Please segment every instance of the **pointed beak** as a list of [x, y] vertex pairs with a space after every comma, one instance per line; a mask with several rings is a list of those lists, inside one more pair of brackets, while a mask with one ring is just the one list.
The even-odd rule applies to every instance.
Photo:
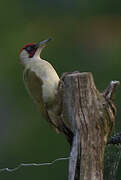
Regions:
[[42, 46], [42, 48], [46, 46], [49, 41], [53, 39], [51, 38], [49, 38], [36, 44], [37, 49], [38, 48], [41, 48]]

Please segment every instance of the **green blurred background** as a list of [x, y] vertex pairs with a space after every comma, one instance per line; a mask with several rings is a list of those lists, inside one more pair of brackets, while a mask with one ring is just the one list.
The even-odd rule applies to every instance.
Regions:
[[[69, 146], [63, 136], [56, 133], [53, 129], [49, 127], [45, 120], [41, 116], [39, 110], [28, 95], [24, 87], [22, 76], [22, 66], [18, 63], [19, 59], [19, 51], [21, 47], [27, 43], [34, 42], [38, 42], [52, 36], [53, 40], [49, 44], [47, 48], [43, 50], [41, 57], [52, 63], [60, 76], [64, 72], [79, 70], [81, 72], [86, 71], [90, 71], [93, 73], [96, 85], [99, 90], [102, 92], [111, 80], [121, 80], [121, 1], [117, 0], [80, 0], [82, 1], [76, 0], [30, 0], [23, 1], [25, 0], [0, 0], [0, 63], [0, 117], [0, 168], [7, 167], [12, 168], [22, 162], [45, 162], [53, 160], [60, 157], [66, 157], [69, 153]], [[68, 161], [60, 161], [51, 166], [31, 167], [25, 167], [15, 172], [11, 173], [5, 172], [0, 174], [0, 180], [27, 180], [42, 179], [46, 180], [50, 179], [57, 180], [67, 179], [68, 169]], [[121, 93], [120, 87], [117, 92], [116, 101], [118, 111], [116, 119], [117, 127], [118, 132], [121, 128]], [[121, 179], [121, 175], [119, 171], [117, 180]]]

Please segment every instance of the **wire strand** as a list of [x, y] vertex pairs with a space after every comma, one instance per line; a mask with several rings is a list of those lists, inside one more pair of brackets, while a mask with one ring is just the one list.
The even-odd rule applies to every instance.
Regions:
[[43, 166], [47, 166], [52, 165], [58, 161], [68, 160], [71, 158], [69, 157], [64, 157], [62, 158], [58, 158], [50, 162], [40, 163], [21, 163], [17, 166], [14, 168], [7, 168], [9, 167], [5, 168], [2, 168], [0, 169], [0, 173], [5, 172], [14, 172], [18, 170], [23, 167], [32, 167], [32, 166], [36, 167]]

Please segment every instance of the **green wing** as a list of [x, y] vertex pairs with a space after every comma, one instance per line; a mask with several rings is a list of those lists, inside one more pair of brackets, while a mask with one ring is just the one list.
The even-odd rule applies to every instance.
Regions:
[[44, 104], [42, 97], [42, 94], [41, 87], [43, 83], [41, 79], [38, 77], [37, 77], [36, 73], [30, 70], [31, 69], [27, 69], [24, 71], [24, 75], [23, 79], [24, 77], [24, 82], [29, 94], [37, 104], [39, 104], [41, 112], [43, 115], [46, 115]]
[[49, 124], [53, 127], [58, 131], [63, 132], [67, 138], [67, 139], [71, 145], [73, 135], [71, 131], [61, 119], [60, 112], [61, 112], [60, 107], [62, 105], [58, 104], [58, 101], [55, 97], [55, 103], [53, 104], [45, 104], [43, 101], [41, 87], [43, 84], [42, 80], [37, 76], [35, 72], [31, 71], [30, 69], [26, 69], [24, 72], [24, 82], [27, 89], [30, 95], [37, 104], [39, 104], [40, 110], [43, 116], [48, 120]]

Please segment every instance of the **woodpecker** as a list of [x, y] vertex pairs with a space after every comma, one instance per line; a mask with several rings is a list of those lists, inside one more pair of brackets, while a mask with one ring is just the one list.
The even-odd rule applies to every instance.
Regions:
[[31, 43], [24, 46], [20, 51], [20, 56], [19, 54], [20, 60], [20, 64], [22, 64], [24, 68], [23, 77], [24, 83], [27, 90], [29, 94], [40, 108], [40, 110], [42, 114], [48, 121], [57, 131], [62, 132], [66, 135], [68, 141], [71, 143], [72, 139], [72, 133], [68, 127], [65, 124], [60, 117], [61, 109], [61, 104], [58, 100], [58, 86], [60, 81], [59, 77], [56, 72], [52, 65], [48, 62], [47, 61], [40, 58], [40, 55], [43, 49], [51, 39], [52, 38], [49, 38], [45, 40], [38, 43]]

